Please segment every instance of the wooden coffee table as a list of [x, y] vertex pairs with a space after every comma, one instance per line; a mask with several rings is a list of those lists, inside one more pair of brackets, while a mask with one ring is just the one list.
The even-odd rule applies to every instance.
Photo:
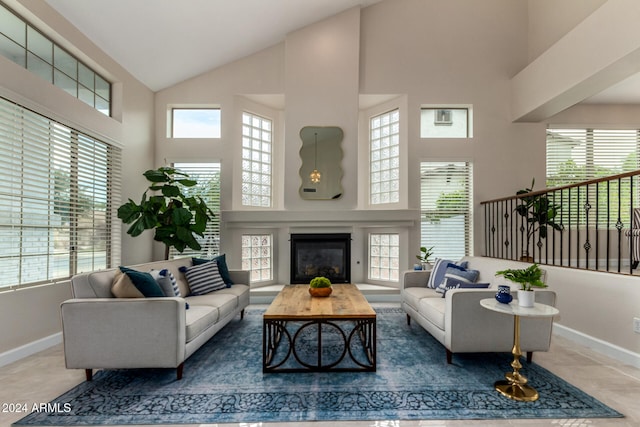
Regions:
[[276, 297], [263, 316], [263, 372], [347, 371], [376, 371], [376, 313], [356, 286], [352, 284], [334, 284], [332, 294], [328, 297], [311, 297], [308, 291], [308, 285], [287, 285]]

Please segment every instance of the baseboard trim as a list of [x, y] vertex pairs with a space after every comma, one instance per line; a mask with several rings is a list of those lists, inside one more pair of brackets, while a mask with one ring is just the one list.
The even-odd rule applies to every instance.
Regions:
[[57, 333], [13, 349], [0, 354], [0, 367], [4, 366], [22, 359], [59, 344], [62, 343], [62, 332]]
[[553, 334], [568, 339], [621, 362], [640, 369], [640, 354], [631, 351], [621, 347], [583, 333], [574, 329], [562, 325], [554, 322], [553, 330]]

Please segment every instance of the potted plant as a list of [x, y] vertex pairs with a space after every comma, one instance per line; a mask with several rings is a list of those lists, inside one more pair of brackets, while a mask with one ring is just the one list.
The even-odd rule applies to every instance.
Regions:
[[[560, 211], [560, 205], [552, 203], [546, 193], [529, 195], [520, 198], [521, 203], [514, 209], [518, 214], [523, 217], [526, 222], [525, 232], [526, 234], [525, 247], [523, 248], [521, 260], [529, 262], [533, 262], [533, 258], [529, 254], [531, 239], [535, 232], [538, 232], [539, 238], [539, 242], [547, 237], [549, 225], [553, 230], [562, 231], [564, 226], [555, 222], [556, 217]], [[515, 194], [522, 195], [532, 193], [535, 182], [533, 177], [531, 187], [520, 190]]]
[[320, 276], [314, 278], [310, 281], [309, 292], [311, 296], [318, 297], [328, 297], [332, 292], [331, 283], [329, 279], [325, 277]]
[[420, 262], [422, 264], [422, 268], [423, 270], [427, 270], [431, 265], [429, 261], [429, 259], [433, 254], [433, 247], [428, 248], [424, 246], [420, 247], [420, 254], [415, 256]]
[[548, 286], [542, 281], [543, 272], [537, 264], [533, 264], [527, 268], [521, 269], [507, 269], [495, 272], [495, 276], [501, 276], [508, 280], [519, 284], [520, 288], [518, 291], [518, 305], [525, 307], [533, 307], [535, 299], [535, 296], [533, 290], [534, 287], [544, 288]]
[[[161, 167], [155, 170], [148, 170], [143, 174], [151, 184], [143, 194], [139, 205], [130, 199], [117, 210], [118, 217], [126, 224], [132, 224], [126, 232], [134, 238], [147, 229], [155, 229], [154, 240], [162, 242], [166, 245], [166, 258], [168, 258], [169, 248], [174, 247], [180, 254], [188, 247], [194, 250], [200, 250], [201, 246], [195, 236], [203, 236], [208, 222], [215, 216], [201, 197], [185, 194], [183, 189], [196, 186], [197, 182], [184, 173], [172, 167]], [[149, 190], [154, 194], [149, 196]]]

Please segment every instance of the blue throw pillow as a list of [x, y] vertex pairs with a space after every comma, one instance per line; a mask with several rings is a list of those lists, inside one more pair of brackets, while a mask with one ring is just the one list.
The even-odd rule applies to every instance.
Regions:
[[137, 289], [141, 292], [144, 297], [164, 297], [165, 295], [161, 288], [150, 273], [142, 272], [121, 266], [119, 268], [122, 273], [126, 274]]
[[447, 269], [449, 264], [460, 266], [464, 268], [468, 265], [467, 261], [457, 263], [453, 261], [439, 258], [436, 258], [427, 283], [427, 286], [434, 289], [438, 287], [442, 282]]
[[458, 265], [451, 263], [447, 266], [442, 282], [436, 287], [436, 292], [444, 294], [446, 293], [446, 287], [464, 283], [474, 283], [477, 281], [479, 274], [479, 270], [469, 270]]
[[210, 260], [198, 258], [192, 258], [193, 265], [200, 265], [211, 261], [215, 261], [218, 267], [219, 272], [225, 283], [229, 288], [233, 284], [228, 267], [226, 261], [226, 254], [222, 254], [215, 257]]
[[490, 287], [490, 283], [478, 283], [458, 282], [454, 280], [446, 279], [448, 281], [445, 285], [444, 293], [443, 294], [443, 299], [445, 296], [447, 291], [452, 289], [465, 288], [472, 288], [485, 289]]

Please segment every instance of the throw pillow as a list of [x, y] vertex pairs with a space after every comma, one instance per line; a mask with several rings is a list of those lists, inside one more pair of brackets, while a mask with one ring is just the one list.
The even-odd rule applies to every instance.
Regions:
[[490, 287], [490, 283], [476, 283], [458, 282], [454, 281], [456, 280], [452, 280], [447, 282], [443, 295], [443, 299], [448, 291], [452, 289], [465, 288], [474, 288], [485, 289]]
[[161, 288], [151, 274], [146, 272], [143, 272], [121, 266], [119, 268], [131, 281], [137, 289], [141, 292], [144, 297], [164, 297], [165, 295]]
[[166, 269], [164, 269], [160, 271], [160, 275], [166, 277], [170, 281], [173, 293], [173, 296], [180, 297], [182, 296], [181, 293], [179, 286], [176, 279], [170, 270]]
[[226, 254], [222, 254], [215, 257], [210, 260], [198, 258], [192, 258], [193, 265], [200, 265], [211, 261], [215, 261], [218, 267], [219, 272], [225, 283], [229, 288], [233, 284], [226, 261]]
[[473, 283], [477, 281], [479, 274], [479, 270], [469, 270], [458, 265], [451, 263], [448, 265], [443, 279], [436, 289], [436, 292], [444, 294], [446, 291], [446, 286], [449, 285], [453, 286], [454, 284], [469, 283]]
[[450, 264], [460, 266], [464, 268], [468, 265], [468, 261], [459, 262], [457, 263], [453, 261], [440, 258], [436, 258], [428, 279], [427, 286], [434, 289], [438, 287], [442, 282], [448, 266]]
[[213, 262], [206, 262], [206, 263], [189, 267], [181, 267], [180, 270], [184, 273], [191, 291], [192, 295], [200, 295], [207, 294], [213, 291], [219, 290], [227, 287], [219, 273], [217, 263]]
[[121, 271], [117, 269], [114, 279], [112, 283], [111, 292], [116, 298], [144, 298], [144, 296], [135, 286], [129, 277]]
[[156, 282], [160, 287], [166, 297], [171, 297], [175, 296], [173, 288], [170, 280], [168, 276], [162, 274], [163, 270], [152, 270], [149, 272]]

